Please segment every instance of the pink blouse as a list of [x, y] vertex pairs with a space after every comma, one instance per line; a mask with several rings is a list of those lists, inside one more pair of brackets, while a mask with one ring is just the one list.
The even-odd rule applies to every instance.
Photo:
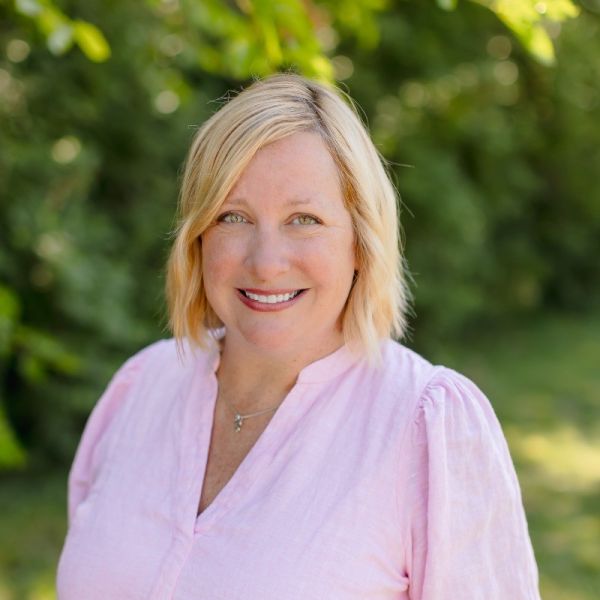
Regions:
[[376, 369], [344, 347], [302, 369], [296, 383], [230, 481], [201, 516], [196, 515], [207, 458], [217, 389], [218, 348], [205, 352], [188, 350], [184, 361], [179, 360], [174, 340], [162, 340], [133, 355], [117, 372], [89, 418], [70, 473], [68, 503], [69, 527], [58, 568], [57, 583], [59, 600], [538, 600], [537, 569], [528, 533], [518, 482], [503, 433], [489, 401], [467, 377], [442, 366], [434, 366], [411, 350], [391, 340], [382, 341], [384, 367]]

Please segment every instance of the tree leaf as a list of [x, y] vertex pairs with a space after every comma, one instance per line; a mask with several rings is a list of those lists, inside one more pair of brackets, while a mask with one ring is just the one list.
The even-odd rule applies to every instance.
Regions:
[[549, 65], [554, 63], [555, 57], [554, 47], [551, 39], [546, 30], [539, 24], [532, 28], [531, 34], [525, 44], [528, 50], [543, 63]]
[[439, 7], [443, 9], [448, 11], [453, 10], [456, 8], [457, 4], [457, 0], [436, 0]]
[[74, 38], [86, 57], [95, 62], [105, 62], [111, 55], [110, 47], [106, 39], [100, 30], [94, 24], [78, 20], [74, 22]]

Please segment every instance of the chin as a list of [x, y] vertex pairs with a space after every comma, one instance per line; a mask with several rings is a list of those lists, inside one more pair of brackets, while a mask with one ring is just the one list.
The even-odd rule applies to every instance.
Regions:
[[288, 328], [265, 330], [253, 329], [241, 330], [241, 334], [246, 343], [257, 351], [276, 355], [275, 358], [288, 354], [311, 352], [335, 347], [343, 343], [343, 334], [339, 331], [333, 331], [326, 334], [313, 331], [311, 336], [306, 327], [293, 330]]
[[254, 346], [257, 350], [261, 350], [266, 352], [275, 351], [282, 351], [289, 350], [294, 344], [294, 339], [290, 337], [290, 334], [286, 334], [279, 332], [243, 332], [243, 336], [248, 344]]

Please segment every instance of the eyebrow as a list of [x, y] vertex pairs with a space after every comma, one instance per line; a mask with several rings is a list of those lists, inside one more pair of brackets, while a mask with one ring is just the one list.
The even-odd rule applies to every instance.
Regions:
[[[305, 198], [299, 197], [297, 198], [293, 198], [286, 202], [284, 206], [300, 206], [314, 204], [321, 205], [321, 203], [318, 199], [314, 198]], [[240, 197], [230, 200], [226, 200], [224, 204], [232, 206], [248, 206], [248, 203], [244, 197]]]

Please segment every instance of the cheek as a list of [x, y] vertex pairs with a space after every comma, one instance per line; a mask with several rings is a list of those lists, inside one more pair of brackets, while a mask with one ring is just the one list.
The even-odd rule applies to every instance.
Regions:
[[316, 279], [329, 287], [349, 287], [355, 268], [355, 256], [353, 236], [344, 232], [340, 232], [334, 236], [320, 240], [316, 243], [307, 244], [300, 256], [306, 269], [310, 270]]
[[209, 284], [225, 280], [239, 262], [238, 257], [239, 253], [238, 244], [232, 243], [231, 239], [224, 239], [218, 236], [210, 235], [203, 239], [202, 268], [204, 280]]
[[222, 321], [226, 320], [228, 298], [228, 294], [231, 290], [231, 283], [234, 279], [237, 263], [233, 249], [235, 246], [219, 237], [210, 235], [203, 239], [202, 254], [202, 269], [204, 290], [209, 304]]

